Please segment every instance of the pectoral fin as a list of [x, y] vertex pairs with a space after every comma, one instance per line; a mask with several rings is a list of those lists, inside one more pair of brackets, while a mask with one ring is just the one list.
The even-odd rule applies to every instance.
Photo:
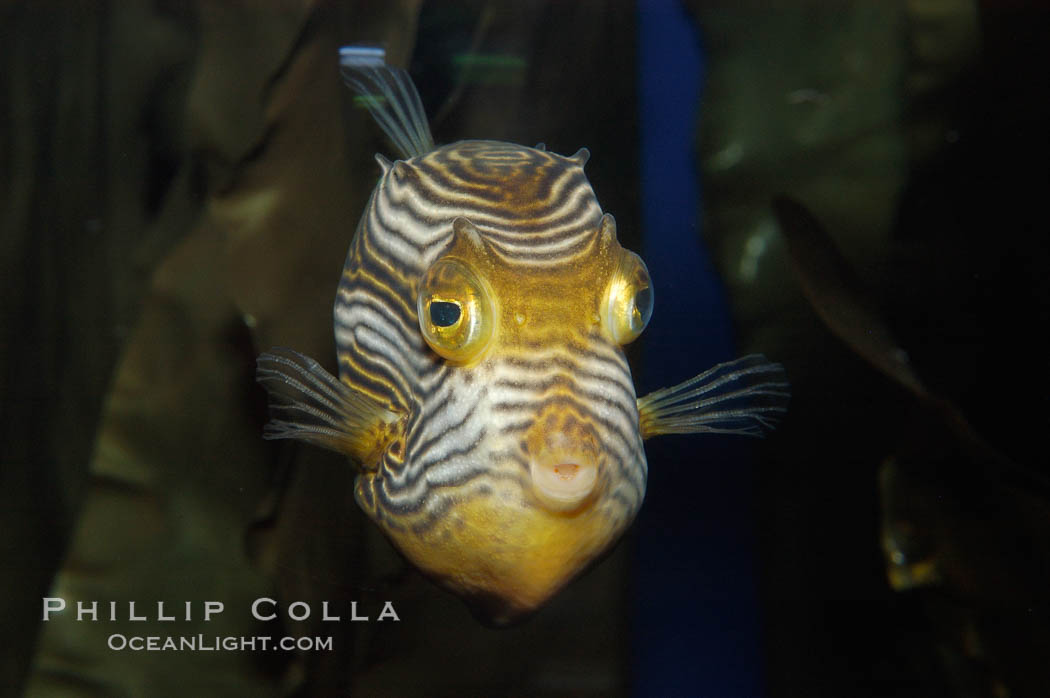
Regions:
[[789, 385], [781, 365], [767, 361], [762, 355], [749, 355], [714, 367], [680, 384], [653, 392], [637, 400], [642, 438], [649, 438], [658, 434], [725, 433], [760, 436], [774, 428], [779, 416], [785, 412], [789, 397]]
[[272, 420], [266, 425], [263, 436], [268, 439], [296, 439], [349, 455], [366, 469], [372, 466], [385, 446], [393, 440], [402, 426], [400, 416], [368, 396], [354, 390], [329, 373], [311, 358], [293, 350], [280, 348], [258, 356], [256, 377], [269, 393]]

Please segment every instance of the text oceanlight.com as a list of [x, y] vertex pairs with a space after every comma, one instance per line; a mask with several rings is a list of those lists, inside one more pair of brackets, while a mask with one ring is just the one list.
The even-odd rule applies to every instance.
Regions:
[[288, 636], [276, 638], [269, 636], [207, 636], [202, 634], [185, 636], [129, 636], [117, 633], [109, 636], [107, 643], [110, 650], [121, 651], [262, 651], [272, 650], [295, 651], [332, 651], [333, 641], [331, 637], [294, 637]]

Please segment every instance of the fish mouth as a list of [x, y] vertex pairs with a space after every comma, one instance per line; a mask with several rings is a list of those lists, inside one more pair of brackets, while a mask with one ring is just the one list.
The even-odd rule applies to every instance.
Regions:
[[598, 468], [591, 460], [582, 458], [556, 458], [533, 460], [530, 467], [530, 473], [534, 492], [545, 507], [554, 511], [565, 512], [576, 510], [593, 499], [598, 481]]
[[555, 513], [574, 513], [593, 501], [599, 491], [601, 453], [596, 436], [571, 414], [559, 414], [552, 411], [536, 420], [526, 439], [525, 454], [528, 460], [532, 492], [543, 508]]

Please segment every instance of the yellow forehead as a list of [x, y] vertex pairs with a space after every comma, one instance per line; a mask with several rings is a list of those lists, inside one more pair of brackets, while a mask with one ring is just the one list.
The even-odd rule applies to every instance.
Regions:
[[599, 308], [601, 299], [610, 280], [611, 273], [605, 264], [592, 264], [589, 268], [575, 269], [570, 273], [517, 275], [511, 269], [495, 275], [490, 281], [494, 295], [499, 299], [499, 336], [505, 340], [520, 334], [547, 333], [552, 330], [569, 330], [588, 331], [600, 323]]
[[517, 260], [507, 260], [495, 245], [489, 243], [481, 231], [472, 241], [465, 235], [458, 235], [446, 256], [459, 260], [474, 270], [485, 285], [487, 294], [492, 298], [498, 328], [495, 345], [531, 340], [548, 340], [555, 334], [588, 334], [601, 324], [601, 306], [627, 252], [615, 240], [615, 224], [610, 216], [605, 216], [579, 246], [579, 250], [566, 261], [551, 265], [540, 263], [524, 264]]

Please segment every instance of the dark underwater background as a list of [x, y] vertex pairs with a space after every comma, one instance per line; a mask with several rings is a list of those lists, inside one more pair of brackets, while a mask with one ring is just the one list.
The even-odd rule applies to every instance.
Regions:
[[[1024, 0], [547, 1], [59, 2], [0, 2], [0, 561], [0, 695], [755, 696], [1041, 696], [1050, 692], [1050, 488], [1046, 463], [1048, 279], [1047, 6]], [[407, 565], [352, 503], [352, 471], [340, 456], [260, 439], [267, 403], [253, 379], [255, 355], [273, 345], [291, 346], [334, 364], [330, 305], [347, 246], [379, 171], [371, 154], [392, 151], [338, 77], [337, 47], [354, 42], [380, 43], [416, 80], [437, 142], [487, 137], [592, 155], [586, 170], [603, 209], [616, 215], [621, 243], [643, 255], [653, 278], [656, 307], [650, 327], [629, 352], [639, 395], [682, 380], [720, 361], [757, 351], [786, 366], [793, 402], [777, 431], [763, 440], [706, 435], [651, 440], [647, 500], [631, 532], [609, 556], [523, 625], [493, 631]], [[111, 633], [332, 636], [331, 652], [120, 652], [106, 648]], [[227, 610], [212, 622], [40, 621], [42, 598], [151, 604], [221, 599]], [[246, 609], [259, 596], [316, 603], [310, 621], [255, 623]], [[320, 623], [319, 601], [355, 601], [374, 616], [391, 599], [399, 623]]]

